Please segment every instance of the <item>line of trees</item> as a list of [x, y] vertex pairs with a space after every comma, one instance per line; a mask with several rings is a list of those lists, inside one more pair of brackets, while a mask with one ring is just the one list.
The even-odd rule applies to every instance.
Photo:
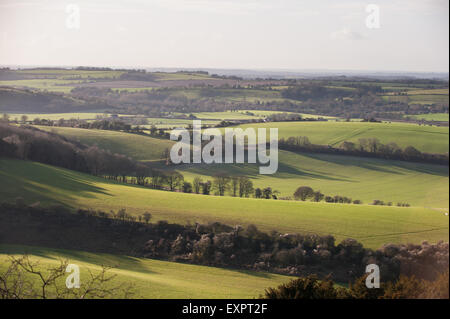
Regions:
[[345, 196], [336, 195], [334, 196], [327, 196], [323, 194], [320, 190], [314, 191], [311, 187], [307, 186], [299, 186], [293, 195], [296, 200], [306, 201], [307, 200], [311, 200], [315, 202], [319, 202], [325, 199], [325, 202], [332, 203], [358, 204], [362, 204], [362, 200], [353, 200]]
[[283, 138], [279, 139], [279, 148], [285, 150], [303, 152], [323, 153], [341, 155], [369, 157], [415, 162], [430, 163], [444, 165], [449, 165], [449, 159], [448, 154], [434, 154], [421, 152], [412, 146], [408, 146], [403, 149], [393, 142], [385, 144], [381, 143], [377, 138], [361, 138], [356, 142], [344, 141], [337, 148], [329, 145], [324, 145], [312, 144], [307, 136], [299, 136], [295, 137]]

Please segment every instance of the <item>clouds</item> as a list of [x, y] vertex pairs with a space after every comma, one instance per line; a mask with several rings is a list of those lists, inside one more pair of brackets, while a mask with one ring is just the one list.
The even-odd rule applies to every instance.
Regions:
[[[301, 69], [305, 68], [328, 69], [362, 69], [446, 71], [448, 67], [448, 0], [372, 0], [365, 2], [356, 0], [160, 0], [0, 0], [0, 62], [4, 64], [112, 65], [117, 66], [190, 67]], [[81, 26], [75, 33], [66, 27], [67, 13], [65, 9], [70, 2], [80, 6]], [[373, 2], [380, 6], [381, 28], [369, 29], [366, 24], [366, 5]]]

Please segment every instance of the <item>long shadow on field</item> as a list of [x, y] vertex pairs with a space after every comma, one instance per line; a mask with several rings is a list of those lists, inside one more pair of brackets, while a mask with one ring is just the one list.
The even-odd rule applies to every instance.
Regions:
[[110, 195], [105, 189], [94, 185], [95, 181], [93, 177], [55, 167], [48, 166], [38, 163], [14, 160], [15, 161], [0, 161], [0, 180], [4, 188], [0, 193], [2, 199], [13, 200], [19, 196], [24, 198], [26, 202], [39, 200], [40, 201], [47, 201], [67, 205], [67, 202], [74, 198], [70, 195], [88, 198], [94, 198], [96, 194]]
[[[254, 178], [261, 177], [259, 170], [260, 164], [190, 164], [186, 165], [179, 165], [172, 167], [175, 169], [184, 170], [193, 174], [204, 175], [208, 175], [212, 176], [216, 174], [223, 173], [232, 176], [246, 176], [250, 178]], [[342, 178], [338, 178], [318, 173], [304, 171], [294, 166], [279, 161], [278, 170], [274, 175], [270, 175], [271, 177], [284, 178], [302, 178], [319, 179], [333, 181], [351, 181], [350, 179]]]
[[413, 172], [433, 175], [437, 176], [448, 177], [449, 173], [449, 166], [431, 164], [419, 163], [394, 160], [388, 160], [371, 158], [346, 156], [337, 155], [321, 154], [301, 153], [301, 155], [316, 160], [328, 162], [339, 165], [346, 166], [355, 166], [374, 171], [392, 174], [402, 175], [406, 174], [399, 170], [408, 170]]
[[17, 255], [26, 255], [40, 257], [52, 260], [67, 260], [70, 264], [77, 261], [99, 266], [111, 267], [114, 269], [121, 269], [145, 273], [156, 273], [148, 268], [143, 266], [139, 259], [123, 255], [117, 255], [69, 250], [63, 249], [57, 249], [34, 246], [10, 245], [0, 245], [0, 254]]

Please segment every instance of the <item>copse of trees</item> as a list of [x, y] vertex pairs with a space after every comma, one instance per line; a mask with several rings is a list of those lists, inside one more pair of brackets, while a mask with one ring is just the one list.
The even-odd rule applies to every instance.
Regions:
[[320, 190], [314, 191], [311, 187], [307, 186], [299, 186], [293, 195], [296, 200], [306, 201], [307, 200], [311, 200], [315, 202], [319, 202], [323, 200], [326, 202], [331, 203], [362, 204], [362, 201], [358, 200], [353, 200], [344, 196], [337, 195], [333, 196], [327, 196], [323, 194]]

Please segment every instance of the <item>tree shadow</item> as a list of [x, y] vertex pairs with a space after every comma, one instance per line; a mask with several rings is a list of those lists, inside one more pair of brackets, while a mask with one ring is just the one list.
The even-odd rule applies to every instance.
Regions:
[[[70, 194], [86, 198], [95, 198], [95, 194], [100, 194], [112, 196], [106, 189], [95, 185], [96, 178], [92, 176], [60, 168], [33, 162], [14, 160], [8, 161], [0, 160], [0, 180], [5, 187], [0, 194], [6, 199], [13, 200], [19, 196], [23, 197], [26, 201], [32, 200], [47, 201], [67, 206], [67, 199], [72, 200], [76, 200]], [[110, 181], [104, 180], [101, 181], [105, 183], [111, 183]], [[52, 189], [57, 189], [53, 193]], [[64, 199], [60, 198], [62, 195]]]

